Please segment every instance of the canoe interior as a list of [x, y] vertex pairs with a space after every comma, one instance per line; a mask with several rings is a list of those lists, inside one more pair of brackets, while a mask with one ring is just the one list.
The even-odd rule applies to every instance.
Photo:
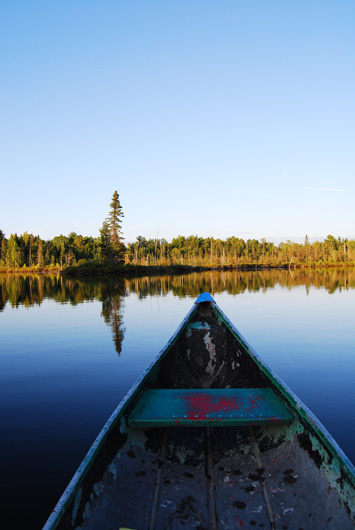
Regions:
[[[205, 302], [196, 306], [178, 333], [149, 372], [144, 376], [134, 392], [120, 408], [110, 426], [56, 508], [56, 512], [45, 528], [118, 530], [121, 526], [137, 530], [186, 528], [207, 529], [257, 528], [274, 529], [353, 529], [355, 525], [355, 482], [352, 465], [337, 450], [329, 435], [309, 418], [301, 406], [260, 362], [236, 331], [230, 328], [230, 323], [213, 303]], [[147, 428], [131, 428], [127, 420], [145, 389], [269, 388], [273, 389], [293, 415], [293, 421], [288, 424], [209, 427], [194, 426]]]

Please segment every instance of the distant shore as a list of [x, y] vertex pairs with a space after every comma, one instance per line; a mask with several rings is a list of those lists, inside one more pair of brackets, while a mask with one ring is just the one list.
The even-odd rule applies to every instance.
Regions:
[[252, 271], [275, 270], [296, 270], [340, 268], [355, 268], [355, 263], [350, 262], [338, 263], [312, 263], [308, 264], [302, 263], [266, 264], [255, 263], [247, 264], [242, 264], [238, 266], [202, 266], [180, 265], [150, 265], [118, 264], [89, 262], [83, 264], [62, 268], [58, 266], [42, 267], [37, 267], [8, 268], [4, 267], [0, 268], [0, 274], [50, 274], [61, 275], [71, 277], [96, 276], [103, 277], [105, 276], [116, 275], [124, 277], [145, 276], [150, 276], [166, 274], [185, 274], [194, 272], [215, 271]]

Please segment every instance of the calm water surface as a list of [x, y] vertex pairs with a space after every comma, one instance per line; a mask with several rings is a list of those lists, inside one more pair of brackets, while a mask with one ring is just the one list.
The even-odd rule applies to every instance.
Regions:
[[104, 423], [134, 382], [167, 341], [185, 316], [200, 292], [210, 291], [222, 309], [263, 359], [292, 389], [323, 423], [350, 459], [355, 463], [355, 270], [318, 272], [283, 271], [204, 273], [170, 277], [143, 278], [132, 280], [83, 281], [69, 280], [54, 276], [0, 276], [0, 438], [2, 521], [2, 527], [14, 529], [40, 529]]

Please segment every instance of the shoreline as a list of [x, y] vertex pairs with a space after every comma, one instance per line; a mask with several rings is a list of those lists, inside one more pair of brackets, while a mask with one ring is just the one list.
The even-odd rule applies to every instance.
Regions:
[[116, 264], [96, 264], [91, 263], [63, 268], [49, 268], [45, 267], [39, 268], [35, 267], [17, 268], [0, 268], [0, 274], [10, 274], [14, 275], [33, 274], [42, 274], [57, 275], [69, 277], [97, 276], [100, 277], [116, 275], [125, 277], [140, 276], [154, 276], [162, 274], [187, 274], [195, 272], [220, 271], [233, 271], [246, 272], [274, 270], [305, 270], [328, 269], [351, 269], [355, 268], [354, 262], [345, 263], [344, 263], [300, 264], [295, 263], [289, 264], [244, 264], [236, 266], [229, 265], [219, 266], [202, 266], [180, 265], [148, 265]]

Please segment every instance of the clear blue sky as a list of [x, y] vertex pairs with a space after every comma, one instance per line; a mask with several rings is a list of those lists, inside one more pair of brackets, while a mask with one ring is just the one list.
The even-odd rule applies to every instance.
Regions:
[[355, 1], [181, 0], [177, 1], [107, 0], [20, 1], [2, 0], [0, 10], [1, 81], [0, 158], [0, 228], [7, 234], [29, 232], [46, 239], [71, 232], [96, 236], [108, 212], [112, 193], [117, 189], [125, 215], [123, 229], [127, 242], [139, 235], [171, 239], [175, 236], [197, 234], [201, 236], [285, 239], [322, 238], [330, 235], [355, 238]]

